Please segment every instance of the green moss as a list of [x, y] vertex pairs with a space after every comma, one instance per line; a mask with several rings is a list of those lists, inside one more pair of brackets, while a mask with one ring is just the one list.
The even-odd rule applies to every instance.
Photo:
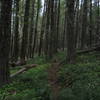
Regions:
[[[70, 65], [66, 64], [62, 65], [60, 70], [59, 71], [59, 79], [58, 81], [62, 88], [61, 89], [59, 95], [59, 100], [100, 100], [100, 62], [99, 58], [98, 53], [88, 53], [90, 54], [81, 55], [77, 57], [77, 62], [75, 65], [69, 64]], [[38, 64], [38, 67], [32, 69], [16, 77], [15, 78], [12, 83], [9, 84], [0, 89], [0, 100], [52, 100], [51, 97], [51, 92], [48, 81], [48, 75], [47, 70], [50, 65], [49, 61], [47, 62], [44, 57], [35, 57], [35, 61], [34, 59], [29, 60], [28, 63], [29, 64], [35, 63]], [[66, 57], [64, 52], [60, 53], [57, 53], [54, 57], [53, 59], [57, 59], [56, 58], [60, 61], [65, 59]], [[13, 69], [12, 68], [12, 73], [17, 71], [19, 69], [17, 68]], [[69, 85], [67, 84], [70, 83]]]

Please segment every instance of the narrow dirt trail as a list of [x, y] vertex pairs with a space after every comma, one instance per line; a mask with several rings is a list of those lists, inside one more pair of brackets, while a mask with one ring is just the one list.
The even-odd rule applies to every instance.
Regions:
[[60, 88], [61, 88], [58, 81], [59, 77], [59, 74], [58, 74], [60, 67], [59, 63], [55, 62], [53, 63], [52, 63], [48, 69], [48, 81], [50, 85], [51, 91], [52, 89], [52, 94], [53, 98], [51, 99], [56, 100], [58, 100], [59, 92], [60, 92]]

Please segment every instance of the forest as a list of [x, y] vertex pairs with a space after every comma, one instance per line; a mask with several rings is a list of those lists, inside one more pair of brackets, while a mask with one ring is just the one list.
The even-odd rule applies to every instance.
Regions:
[[0, 0], [0, 100], [100, 100], [100, 0]]

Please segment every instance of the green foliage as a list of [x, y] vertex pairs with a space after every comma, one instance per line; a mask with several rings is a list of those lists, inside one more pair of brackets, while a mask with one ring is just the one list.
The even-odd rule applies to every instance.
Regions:
[[[61, 69], [59, 73], [59, 81], [63, 88], [62, 89], [60, 93], [60, 95], [59, 99], [62, 100], [100, 100], [100, 94], [99, 96], [100, 90], [100, 71], [99, 73], [100, 69], [100, 63], [97, 59], [96, 55], [91, 55], [93, 56], [88, 55], [88, 59], [86, 59], [87, 58], [86, 54], [84, 57], [83, 55], [80, 57], [79, 58], [85, 58], [85, 59], [83, 59], [83, 64], [81, 60], [82, 59], [80, 59], [80, 63], [78, 63], [75, 65], [64, 65]], [[94, 58], [94, 62], [92, 62], [93, 60]]]
[[[71, 64], [71, 65], [66, 64], [62, 66], [58, 74], [59, 74], [59, 79], [58, 81], [61, 87], [62, 87], [59, 94], [59, 99], [57, 100], [100, 100], [100, 64], [99, 57], [98, 53], [89, 53], [91, 54], [81, 55], [79, 56], [77, 60], [78, 63], [74, 65]], [[38, 63], [38, 67], [32, 69], [16, 77], [13, 81], [13, 82], [0, 89], [0, 100], [51, 100], [52, 95], [48, 81], [48, 75], [47, 71], [49, 64], [50, 63], [46, 63], [46, 60], [42, 57], [36, 57], [34, 61], [33, 59], [27, 62], [30, 63]], [[64, 60], [65, 58], [64, 53], [57, 53], [53, 59], [57, 59], [56, 58], [59, 60], [62, 59]]]
[[39, 56], [35, 56], [34, 59], [31, 59], [26, 63], [31, 64], [35, 63], [41, 65], [48, 63], [47, 62], [44, 56], [40, 56], [39, 58]]
[[46, 72], [48, 65], [49, 64], [46, 64], [42, 65], [38, 66], [40, 67], [34, 68], [16, 77], [11, 84], [7, 85], [1, 89], [0, 90], [0, 100], [44, 100], [46, 99], [50, 100], [48, 99], [49, 95], [49, 87], [47, 79], [47, 70]]

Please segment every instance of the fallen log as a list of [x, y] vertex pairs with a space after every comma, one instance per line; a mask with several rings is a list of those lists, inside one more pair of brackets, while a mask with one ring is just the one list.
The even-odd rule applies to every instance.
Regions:
[[15, 73], [10, 75], [11, 79], [12, 78], [28, 70], [37, 66], [37, 64], [31, 64], [33, 65], [28, 65], [22, 66], [24, 67]]
[[93, 47], [89, 49], [81, 50], [76, 53], [78, 54], [87, 53], [95, 51], [100, 51], [100, 46], [96, 47]]

